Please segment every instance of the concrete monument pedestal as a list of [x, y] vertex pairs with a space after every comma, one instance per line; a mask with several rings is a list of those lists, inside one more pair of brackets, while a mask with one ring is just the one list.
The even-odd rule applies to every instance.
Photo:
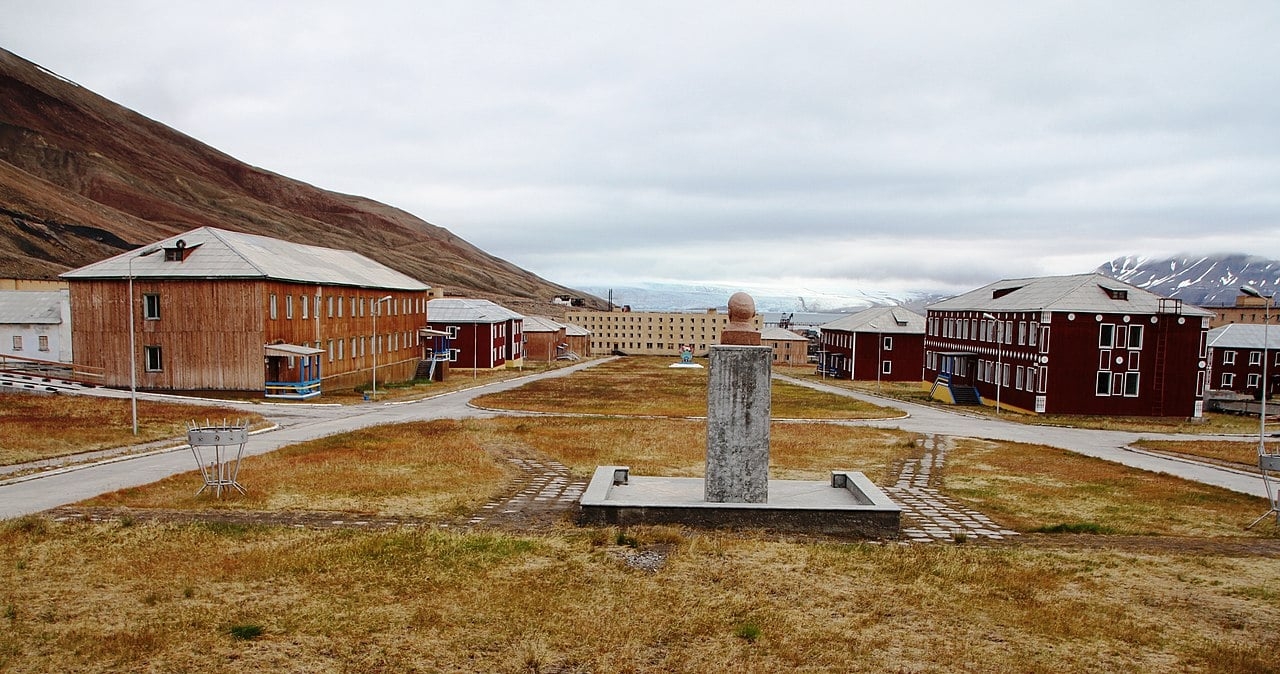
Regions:
[[632, 476], [627, 466], [599, 466], [580, 500], [579, 522], [591, 525], [675, 524], [709, 528], [759, 529], [791, 533], [815, 533], [862, 538], [894, 538], [898, 536], [901, 509], [860, 472], [832, 471], [830, 483], [768, 479], [771, 406], [771, 348], [760, 345], [760, 334], [748, 323], [754, 315], [754, 302], [745, 293], [736, 293], [729, 301], [730, 323], [722, 333], [722, 344], [709, 349], [706, 478], [665, 478]]

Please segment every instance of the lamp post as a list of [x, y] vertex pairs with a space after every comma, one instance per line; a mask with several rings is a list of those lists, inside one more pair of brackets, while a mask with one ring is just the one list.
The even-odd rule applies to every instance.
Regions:
[[1280, 524], [1280, 513], [1277, 509], [1276, 495], [1272, 493], [1271, 484], [1267, 477], [1267, 471], [1274, 465], [1267, 461], [1267, 453], [1265, 445], [1265, 423], [1267, 400], [1269, 392], [1268, 370], [1269, 346], [1269, 309], [1274, 299], [1275, 292], [1264, 294], [1252, 286], [1247, 285], [1239, 287], [1241, 291], [1248, 295], [1264, 300], [1264, 326], [1262, 356], [1262, 379], [1260, 389], [1259, 438], [1258, 444], [1259, 466], [1263, 473], [1263, 479], [1267, 492], [1269, 511], [1249, 525], [1251, 527], [1267, 515], [1273, 512], [1277, 513], [1277, 524]]
[[984, 313], [983, 317], [993, 321], [993, 334], [996, 339], [997, 347], [997, 361], [996, 384], [997, 391], [996, 414], [999, 415], [1001, 408], [1001, 391], [1003, 384], [1002, 353], [1001, 345], [1002, 339], [1001, 331], [1002, 324], [992, 313]]
[[879, 328], [875, 323], [869, 323], [868, 326], [876, 330], [878, 343], [876, 368], [877, 370], [877, 393], [881, 393], [881, 375], [883, 367], [882, 358], [883, 338]]
[[372, 348], [373, 352], [372, 385], [371, 399], [376, 400], [376, 377], [379, 345], [377, 329], [377, 319], [380, 312], [380, 307], [382, 303], [393, 299], [391, 295], [387, 295], [375, 301], [372, 308], [373, 322]]
[[132, 432], [136, 437], [138, 430], [136, 387], [136, 353], [135, 322], [132, 263], [138, 258], [148, 256], [157, 252], [161, 249], [157, 247], [148, 249], [129, 257], [127, 264], [127, 287], [128, 301], [130, 369], [130, 390], [132, 425]]

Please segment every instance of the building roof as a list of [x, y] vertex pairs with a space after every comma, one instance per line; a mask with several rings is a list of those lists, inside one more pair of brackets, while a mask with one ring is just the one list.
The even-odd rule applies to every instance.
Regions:
[[766, 326], [761, 329], [761, 339], [769, 341], [808, 341], [808, 338], [786, 329], [775, 326]]
[[18, 325], [37, 324], [58, 324], [62, 322], [60, 306], [67, 296], [62, 291], [0, 291], [0, 324]]
[[862, 332], [871, 333], [904, 334], [924, 334], [926, 326], [925, 317], [904, 308], [895, 306], [872, 307], [851, 315], [840, 318], [820, 326], [820, 330], [837, 330], [856, 333]]
[[[294, 243], [278, 239], [208, 227], [202, 227], [163, 240], [141, 249], [127, 252], [62, 274], [62, 278], [71, 280], [109, 278], [122, 279], [128, 277], [154, 279], [268, 279], [304, 283], [403, 290], [427, 290], [430, 286], [355, 252]], [[182, 261], [168, 261], [163, 251], [179, 249], [179, 241], [186, 252]], [[144, 255], [149, 249], [156, 253]]]
[[525, 316], [523, 323], [523, 331], [527, 333], [532, 332], [558, 332], [566, 328], [566, 326], [546, 317], [538, 316]]
[[1169, 300], [1148, 291], [1096, 273], [1081, 275], [1002, 280], [929, 306], [929, 310], [954, 311], [1016, 312], [1021, 311], [1066, 311], [1087, 313], [1172, 314], [1187, 316], [1214, 316], [1212, 312], [1175, 300]]
[[1237, 324], [1224, 325], [1208, 331], [1207, 336], [1209, 348], [1218, 348], [1259, 349], [1263, 348], [1265, 334], [1267, 345], [1266, 349], [1280, 350], [1280, 326], [1268, 328], [1268, 326], [1255, 324]]
[[524, 316], [490, 301], [481, 299], [449, 298], [437, 298], [429, 301], [427, 308], [427, 323], [498, 323], [510, 320], [524, 320]]
[[586, 328], [572, 323], [565, 323], [566, 336], [591, 336], [592, 332]]

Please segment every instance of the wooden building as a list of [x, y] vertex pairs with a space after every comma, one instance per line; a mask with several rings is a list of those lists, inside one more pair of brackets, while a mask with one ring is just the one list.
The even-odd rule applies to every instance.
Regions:
[[566, 342], [568, 346], [568, 350], [570, 357], [575, 356], [579, 358], [588, 358], [592, 356], [591, 339], [592, 335], [591, 331], [584, 327], [573, 323], [566, 323]]
[[776, 365], [797, 366], [803, 366], [807, 364], [809, 342], [808, 338], [781, 327], [765, 325], [761, 330], [761, 344], [772, 348], [772, 363]]
[[1210, 367], [1209, 388], [1240, 393], [1259, 398], [1265, 360], [1267, 366], [1266, 378], [1270, 381], [1268, 388], [1268, 399], [1275, 393], [1280, 375], [1280, 326], [1270, 326], [1234, 323], [1213, 329], [1208, 332], [1209, 358]]
[[1037, 413], [1094, 415], [1202, 417], [1207, 371], [1207, 329], [1211, 312], [1094, 273], [1070, 276], [1003, 280], [927, 307], [925, 347], [925, 379], [935, 397], [957, 403], [974, 402]]
[[77, 363], [102, 368], [107, 386], [130, 385], [131, 339], [138, 386], [143, 389], [263, 391], [271, 397], [306, 398], [319, 394], [324, 387], [355, 386], [371, 382], [376, 364], [379, 382], [411, 378], [423, 353], [418, 331], [426, 325], [427, 285], [356, 253], [293, 243], [271, 238], [204, 227], [62, 274], [70, 288], [73, 351]]
[[923, 381], [925, 317], [901, 307], [870, 307], [854, 314], [823, 324], [820, 329], [821, 347], [819, 354], [819, 368], [825, 368], [829, 376], [867, 381]]
[[451, 341], [449, 364], [452, 368], [488, 369], [521, 366], [524, 358], [524, 316], [487, 300], [455, 298], [439, 298], [428, 301], [428, 327], [446, 333]]
[[551, 362], [567, 355], [568, 349], [566, 326], [546, 317], [536, 316], [525, 316], [523, 323], [523, 328], [525, 339], [524, 352], [526, 360], [538, 362]]

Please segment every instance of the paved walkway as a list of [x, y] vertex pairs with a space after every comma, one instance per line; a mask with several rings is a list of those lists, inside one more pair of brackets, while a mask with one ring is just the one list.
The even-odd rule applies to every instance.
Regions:
[[489, 502], [466, 523], [471, 526], [522, 524], [531, 525], [530, 517], [543, 519], [546, 513], [567, 514], [573, 511], [587, 484], [586, 479], [573, 479], [568, 468], [558, 461], [523, 458], [509, 458], [508, 460], [522, 471], [514, 486], [516, 494], [506, 499]]
[[903, 526], [900, 533], [906, 542], [953, 542], [970, 539], [989, 540], [1001, 540], [1018, 535], [1017, 532], [1001, 528], [985, 515], [941, 494], [933, 477], [942, 470], [947, 451], [954, 446], [951, 438], [940, 436], [926, 437], [923, 455], [904, 464], [895, 485], [883, 489], [889, 497], [903, 509], [903, 514], [912, 526]]

